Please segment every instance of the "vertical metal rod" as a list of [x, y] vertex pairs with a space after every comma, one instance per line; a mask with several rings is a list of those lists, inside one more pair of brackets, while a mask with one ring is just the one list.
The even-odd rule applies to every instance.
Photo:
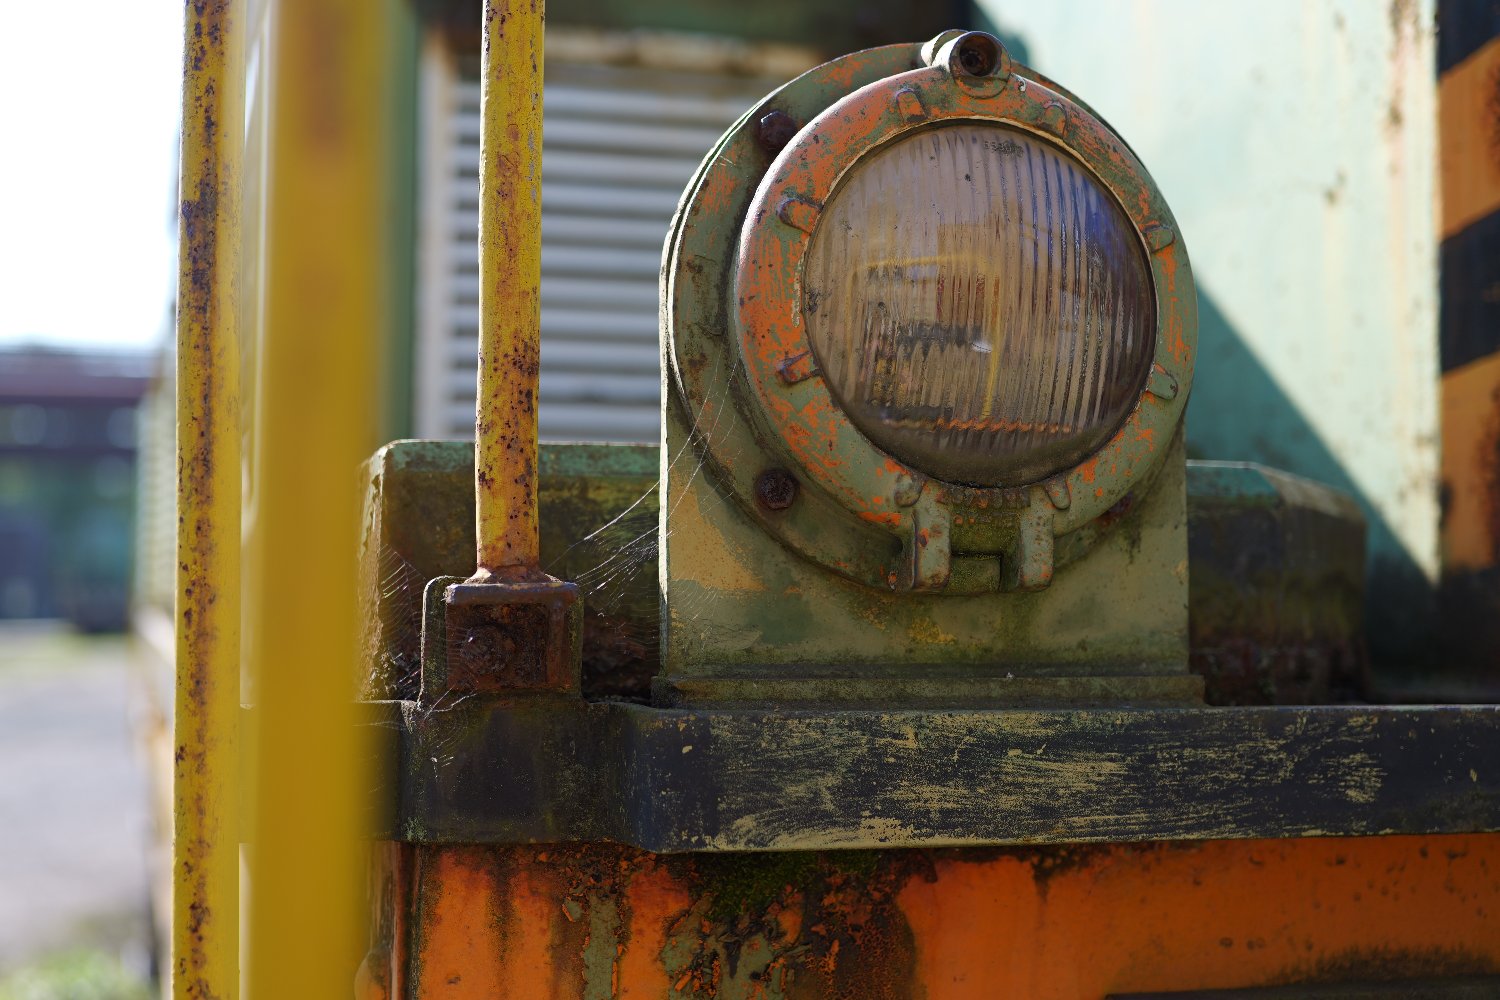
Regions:
[[243, 59], [239, 3], [186, 4], [180, 187], [180, 247], [177, 319], [177, 462], [178, 508], [175, 665], [172, 992], [180, 1000], [239, 996], [239, 905], [238, 752], [240, 593], [240, 436], [238, 304], [237, 300]]
[[390, 44], [389, 8], [363, 0], [276, 0], [268, 20], [267, 139], [262, 300], [251, 515], [248, 519], [247, 620], [251, 690], [256, 718], [247, 920], [247, 992], [252, 998], [349, 997], [364, 952], [361, 807], [371, 787], [367, 754], [356, 741], [357, 551], [362, 490], [360, 466], [378, 442], [376, 396], [386, 274]]
[[480, 324], [476, 433], [476, 519], [478, 578], [534, 569], [539, 561], [537, 498], [542, 92], [544, 0], [485, 0], [482, 64], [480, 210], [479, 230]]

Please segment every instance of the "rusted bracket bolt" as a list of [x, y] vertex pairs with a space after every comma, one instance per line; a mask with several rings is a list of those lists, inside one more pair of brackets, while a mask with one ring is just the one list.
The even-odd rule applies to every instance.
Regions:
[[580, 687], [581, 605], [577, 585], [537, 573], [533, 578], [497, 583], [460, 583], [447, 586], [442, 595], [443, 609], [442, 650], [433, 650], [432, 666], [444, 676], [427, 678], [428, 651], [424, 649], [424, 695], [429, 692], [496, 693], [543, 692], [576, 694]]
[[788, 509], [796, 499], [799, 488], [798, 481], [784, 468], [772, 468], [762, 472], [756, 477], [755, 492], [757, 500], [763, 508], [773, 511], [780, 511]]
[[759, 120], [757, 128], [757, 139], [762, 148], [771, 156], [775, 156], [788, 144], [798, 131], [798, 126], [792, 117], [783, 111], [772, 110], [762, 116]]

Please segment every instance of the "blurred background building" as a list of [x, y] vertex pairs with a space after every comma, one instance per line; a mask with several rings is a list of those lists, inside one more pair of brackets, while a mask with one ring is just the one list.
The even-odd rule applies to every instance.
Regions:
[[30, 348], [0, 349], [0, 619], [61, 618], [86, 631], [123, 631], [127, 622], [132, 561], [137, 409], [155, 362], [148, 355]]

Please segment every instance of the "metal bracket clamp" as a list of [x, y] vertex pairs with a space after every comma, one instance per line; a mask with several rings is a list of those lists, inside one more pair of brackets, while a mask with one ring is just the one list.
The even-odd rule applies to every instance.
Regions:
[[429, 703], [446, 693], [487, 694], [552, 693], [577, 695], [580, 691], [582, 605], [576, 585], [541, 573], [514, 580], [479, 583], [441, 577], [430, 582], [424, 595], [424, 625], [422, 639], [422, 700]]

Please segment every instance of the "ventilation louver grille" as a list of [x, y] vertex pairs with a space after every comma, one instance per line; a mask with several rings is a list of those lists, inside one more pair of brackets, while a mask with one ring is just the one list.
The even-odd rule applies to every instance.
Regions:
[[[679, 196], [700, 161], [726, 127], [777, 85], [765, 78], [625, 67], [580, 66], [561, 63], [548, 66], [544, 92], [541, 432], [546, 440], [655, 441], [659, 435], [658, 276], [663, 241]], [[421, 432], [428, 436], [473, 437], [478, 324], [477, 202], [480, 128], [478, 63], [461, 63], [453, 100], [449, 158], [442, 163], [445, 258], [438, 270], [439, 321], [422, 335], [444, 337], [440, 380], [423, 377], [423, 392], [440, 394], [441, 406], [418, 405], [428, 415]]]

